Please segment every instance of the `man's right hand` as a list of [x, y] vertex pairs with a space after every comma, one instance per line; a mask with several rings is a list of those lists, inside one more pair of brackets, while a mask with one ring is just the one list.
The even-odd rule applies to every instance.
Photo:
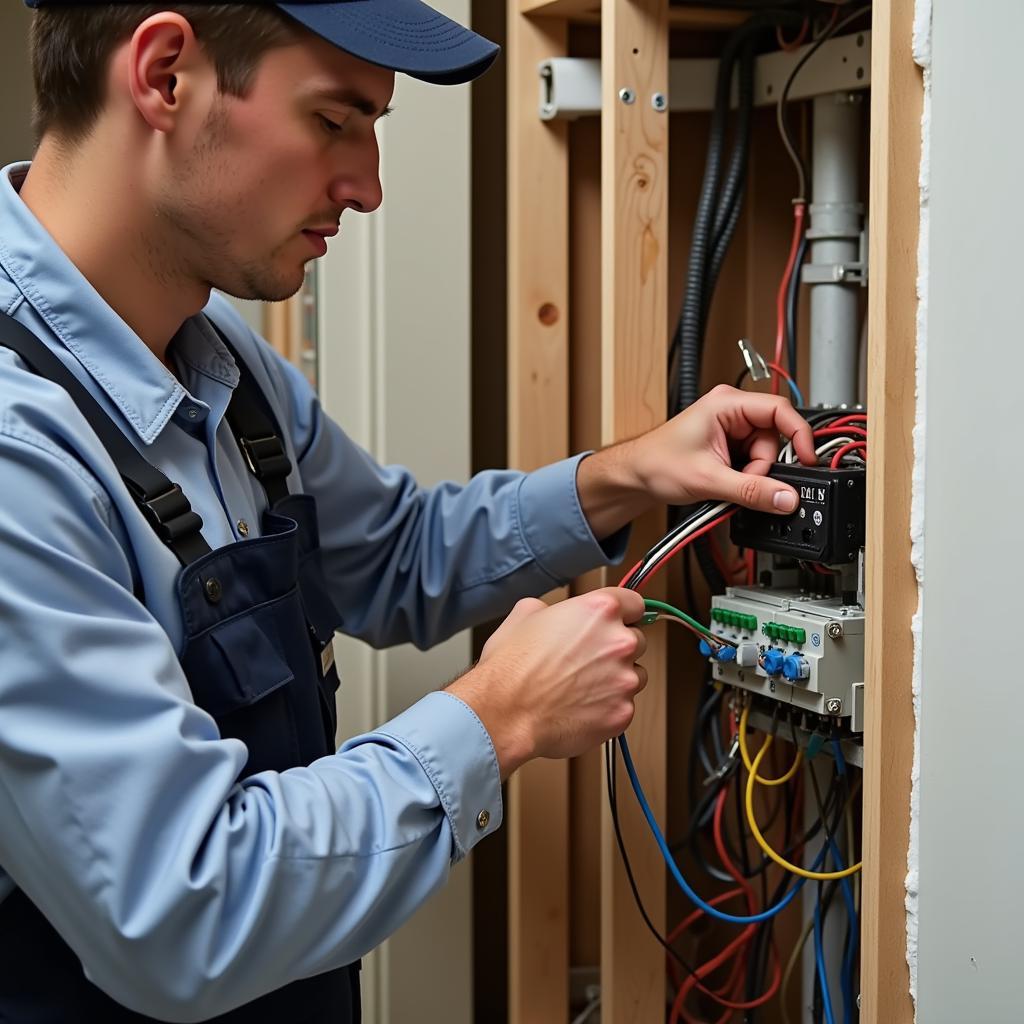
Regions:
[[575, 756], [624, 731], [633, 718], [635, 697], [647, 683], [646, 669], [634, 663], [646, 650], [646, 638], [637, 624], [645, 611], [641, 595], [621, 588], [604, 588], [549, 606], [536, 599], [522, 599], [487, 642], [477, 665], [449, 687], [449, 692], [466, 702], [477, 714], [492, 738], [503, 780], [525, 762], [536, 757], [559, 758]]

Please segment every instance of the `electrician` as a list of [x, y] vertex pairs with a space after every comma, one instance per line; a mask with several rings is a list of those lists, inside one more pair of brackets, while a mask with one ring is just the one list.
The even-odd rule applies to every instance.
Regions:
[[[387, 111], [396, 71], [442, 85], [469, 81], [493, 63], [497, 47], [414, 0], [266, 4], [28, 3], [37, 8], [31, 38], [39, 145], [33, 162], [7, 166], [0, 177], [0, 802], [0, 1019], [23, 1023], [100, 1021], [345, 1022], [359, 1020], [358, 958], [392, 932], [444, 882], [452, 865], [501, 823], [500, 782], [530, 758], [575, 756], [627, 727], [644, 678], [640, 596], [609, 588], [547, 607], [531, 597], [623, 555], [627, 523], [655, 503], [687, 503], [713, 496], [768, 510], [792, 511], [796, 493], [764, 476], [784, 433], [810, 458], [810, 429], [785, 400], [718, 388], [676, 419], [639, 439], [530, 473], [494, 472], [424, 491], [402, 467], [379, 467], [325, 416], [309, 386], [211, 290], [271, 302], [294, 294], [346, 211], [372, 212], [381, 202], [375, 122]], [[333, 634], [337, 628], [379, 646], [411, 641], [423, 648], [515, 605], [472, 669], [384, 725], [335, 749]]]

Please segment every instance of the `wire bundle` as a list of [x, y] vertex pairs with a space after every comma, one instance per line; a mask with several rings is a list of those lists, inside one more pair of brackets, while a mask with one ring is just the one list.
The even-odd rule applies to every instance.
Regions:
[[[793, 731], [794, 758], [787, 771], [769, 778], [760, 774], [774, 742], [770, 735], [752, 759], [746, 740], [750, 705], [731, 715], [735, 752], [727, 749], [722, 730], [722, 691], [708, 687], [697, 715], [690, 767], [691, 819], [685, 840], [670, 848], [648, 804], [624, 734], [605, 746], [606, 776], [613, 828], [632, 892], [646, 924], [666, 950], [676, 993], [670, 1021], [703, 1021], [687, 1006], [696, 993], [722, 1010], [718, 1024], [725, 1024], [734, 1012], [743, 1011], [746, 1019], [786, 988], [800, 954], [794, 950], [784, 968], [771, 930], [775, 916], [791, 903], [808, 880], [818, 883], [815, 911], [804, 933], [804, 943], [813, 937], [818, 973], [815, 997], [823, 1024], [834, 1024], [835, 1018], [825, 965], [825, 922], [839, 891], [846, 909], [848, 924], [842, 960], [841, 983], [845, 1024], [856, 1020], [853, 994], [858, 934], [855, 898], [849, 879], [862, 868], [854, 862], [852, 837], [843, 856], [835, 836], [843, 815], [851, 813], [852, 802], [839, 743], [834, 743], [838, 769], [826, 796], [821, 796], [814, 771], [807, 771]], [[671, 875], [696, 908], [665, 938], [657, 932], [641, 901], [618, 822], [616, 749], [620, 753], [629, 781]], [[738, 507], [724, 501], [702, 503], [646, 552], [621, 580], [620, 586], [639, 591], [667, 562], [731, 517]], [[866, 462], [867, 416], [860, 412], [824, 411], [810, 416], [819, 458], [833, 467]], [[700, 920], [709, 917], [744, 928], [715, 955], [697, 967], [685, 962], [673, 945]], [[714, 653], [730, 641], [673, 605], [647, 598], [648, 619], [672, 621], [707, 643]], [[675, 854], [685, 848], [710, 877], [736, 885], [709, 900], [701, 898], [679, 868]], [[797, 828], [805, 777], [810, 777], [819, 808], [819, 820], [801, 835]], [[756, 816], [756, 786], [781, 790], [767, 824], [762, 825]], [[824, 830], [825, 840], [809, 868], [802, 865], [804, 849]], [[777, 852], [765, 835], [780, 818], [783, 831], [782, 852]], [[709, 778], [710, 788], [701, 796], [694, 785], [701, 766]], [[725, 818], [731, 792], [736, 836], [730, 837]], [[769, 891], [768, 872], [778, 866], [783, 873]], [[795, 461], [791, 443], [780, 451], [780, 461]], [[749, 839], [762, 851], [756, 864], [750, 858]], [[742, 900], [743, 912], [722, 909]], [[747, 773], [746, 784], [740, 785], [740, 762]], [[706, 855], [702, 845], [712, 848], [715, 865]], [[761, 878], [759, 896], [749, 881]], [[681, 981], [677, 974], [679, 967], [687, 974]], [[710, 980], [724, 972], [725, 980]]]

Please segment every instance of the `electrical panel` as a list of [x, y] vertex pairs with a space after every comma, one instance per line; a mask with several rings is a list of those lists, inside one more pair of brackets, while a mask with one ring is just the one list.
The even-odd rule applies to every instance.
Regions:
[[769, 476], [785, 481], [796, 489], [800, 497], [800, 505], [794, 514], [787, 516], [742, 509], [732, 518], [731, 539], [737, 546], [820, 563], [845, 563], [854, 561], [865, 539], [866, 491], [866, 469], [859, 467], [812, 467], [779, 463], [771, 468]]
[[864, 609], [856, 604], [844, 604], [842, 598], [821, 596], [794, 589], [771, 589], [756, 587], [732, 587], [712, 601], [711, 628], [717, 637], [730, 641], [712, 659], [714, 679], [811, 713], [834, 719], [845, 719], [851, 733], [862, 730], [864, 662]]

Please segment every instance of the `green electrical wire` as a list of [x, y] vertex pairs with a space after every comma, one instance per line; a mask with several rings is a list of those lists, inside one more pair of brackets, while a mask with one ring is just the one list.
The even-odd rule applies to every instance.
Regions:
[[714, 641], [721, 642], [708, 628], [685, 613], [671, 605], [654, 599], [645, 598], [645, 608], [652, 613], [662, 612], [671, 615], [684, 621]]

